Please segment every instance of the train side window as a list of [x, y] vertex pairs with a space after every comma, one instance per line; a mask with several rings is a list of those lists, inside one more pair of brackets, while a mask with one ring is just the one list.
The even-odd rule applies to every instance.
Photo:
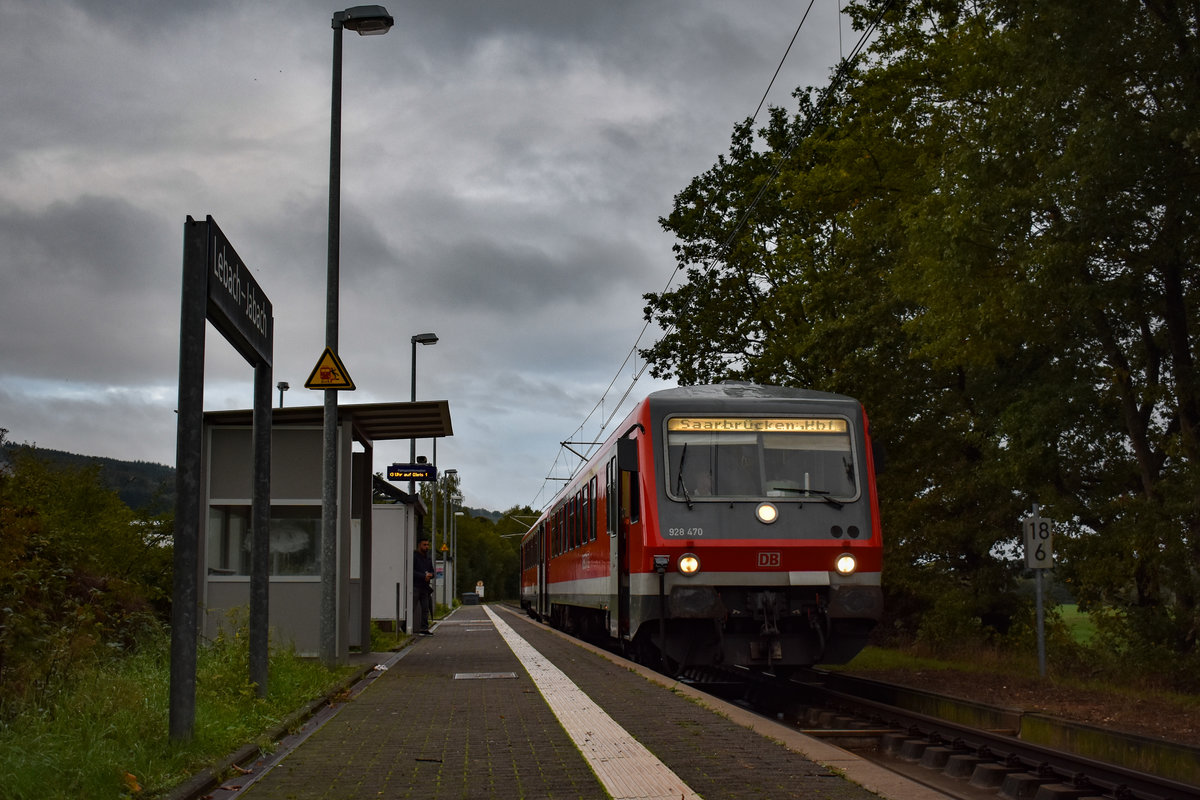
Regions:
[[614, 474], [616, 466], [616, 460], [615, 456], [609, 460], [606, 469], [606, 533], [611, 536], [616, 534], [615, 522], [617, 518], [617, 495]]
[[584, 527], [585, 497], [583, 487], [577, 493], [575, 498], [576, 516], [575, 532], [576, 538], [576, 546], [581, 546], [584, 539], [583, 531]]
[[637, 488], [636, 473], [621, 471], [620, 475], [621, 487], [621, 515], [631, 522], [638, 522], [640, 518], [640, 505]]
[[597, 490], [598, 480], [597, 476], [592, 476], [588, 484], [589, 501], [588, 528], [590, 541], [595, 541], [597, 537], [597, 507], [598, 503]]
[[568, 514], [568, 545], [569, 549], [573, 549], [578, 546], [579, 498], [578, 492], [575, 496], [570, 499]]
[[579, 514], [578, 529], [580, 546], [588, 541], [587, 524], [587, 520], [589, 513], [588, 488], [586, 483], [580, 490], [579, 497]]
[[564, 550], [568, 552], [574, 547], [574, 533], [573, 529], [574, 519], [574, 498], [568, 498], [564, 508], [564, 529], [565, 535]]

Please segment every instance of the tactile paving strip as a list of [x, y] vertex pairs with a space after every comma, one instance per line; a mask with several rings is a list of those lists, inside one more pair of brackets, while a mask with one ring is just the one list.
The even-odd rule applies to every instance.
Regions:
[[699, 800], [699, 796], [665, 765], [619, 725], [562, 672], [530, 645], [486, 605], [485, 610], [506, 642], [523, 665], [553, 711], [614, 800]]

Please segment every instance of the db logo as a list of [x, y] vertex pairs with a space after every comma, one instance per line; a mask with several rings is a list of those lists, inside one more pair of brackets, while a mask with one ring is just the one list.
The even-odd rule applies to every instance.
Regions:
[[757, 555], [757, 566], [760, 568], [776, 568], [781, 566], [781, 552], [759, 552]]

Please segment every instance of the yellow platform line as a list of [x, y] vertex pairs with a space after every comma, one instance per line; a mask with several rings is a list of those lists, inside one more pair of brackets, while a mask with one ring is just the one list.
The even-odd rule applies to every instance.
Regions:
[[700, 800], [699, 796], [664, 764], [618, 724], [562, 672], [485, 605], [485, 610], [501, 635], [525, 668], [552, 710], [614, 800]]

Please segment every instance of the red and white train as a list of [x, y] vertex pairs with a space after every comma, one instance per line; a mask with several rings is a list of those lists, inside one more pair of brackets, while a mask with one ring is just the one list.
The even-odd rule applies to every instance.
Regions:
[[644, 398], [545, 511], [522, 540], [521, 602], [530, 615], [582, 636], [615, 639], [633, 658], [677, 671], [700, 666], [737, 666], [783, 674], [803, 665], [847, 662], [862, 648], [883, 610], [881, 583], [882, 543], [872, 450], [866, 414], [856, 399], [831, 393], [731, 382], [659, 391]]

